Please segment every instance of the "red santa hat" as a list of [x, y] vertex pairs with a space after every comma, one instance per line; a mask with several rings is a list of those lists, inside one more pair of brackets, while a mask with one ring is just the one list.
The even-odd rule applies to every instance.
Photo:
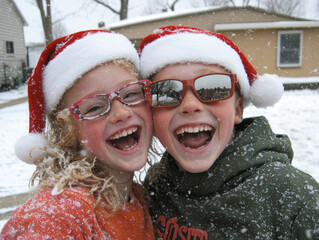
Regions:
[[117, 59], [125, 59], [133, 63], [138, 70], [139, 62], [138, 55], [132, 43], [124, 36], [120, 34], [104, 30], [89, 30], [72, 34], [55, 40], [46, 46], [40, 57], [37, 65], [31, 75], [28, 82], [29, 120], [29, 134], [19, 139], [15, 145], [16, 154], [22, 161], [32, 164], [33, 160], [29, 155], [32, 149], [32, 157], [36, 157], [42, 152], [38, 149], [47, 145], [47, 141], [44, 134], [46, 125], [46, 115], [55, 110], [66, 91], [83, 75], [97, 66], [106, 62]]
[[241, 94], [244, 98], [245, 106], [251, 103], [258, 107], [265, 107], [274, 105], [281, 97], [284, 89], [282, 84], [277, 75], [273, 75], [267, 74], [263, 75], [259, 75], [239, 48], [229, 39], [223, 35], [195, 28], [182, 26], [167, 26], [155, 30], [154, 32], [143, 39], [138, 49], [140, 57], [140, 72], [143, 78], [148, 78], [166, 66], [179, 63], [185, 63], [192, 62], [210, 64], [217, 64], [223, 67], [232, 73], [236, 74], [239, 82]]

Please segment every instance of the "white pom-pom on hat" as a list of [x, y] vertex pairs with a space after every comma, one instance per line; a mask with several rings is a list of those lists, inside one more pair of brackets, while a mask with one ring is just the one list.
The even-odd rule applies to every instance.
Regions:
[[29, 164], [33, 164], [34, 159], [38, 159], [39, 158], [43, 155], [43, 151], [41, 149], [45, 147], [47, 144], [47, 140], [43, 134], [31, 133], [18, 139], [18, 140], [15, 145], [15, 152], [19, 159], [20, 159]]
[[183, 26], [167, 26], [155, 30], [153, 33], [147, 36], [142, 40], [138, 49], [140, 57], [140, 71], [143, 78], [148, 78], [166, 66], [179, 63], [186, 63], [191, 62], [209, 64], [216, 64], [237, 75], [237, 79], [240, 87], [240, 92], [244, 99], [245, 107], [251, 103], [258, 107], [263, 107], [272, 106], [281, 98], [283, 91], [283, 85], [277, 76], [266, 74], [261, 76], [255, 70], [246, 57], [234, 43], [229, 39], [221, 34], [209, 32], [201, 29]]
[[47, 144], [47, 140], [45, 137], [46, 119], [46, 115], [52, 112], [58, 105], [64, 93], [82, 76], [99, 65], [117, 59], [124, 59], [133, 63], [138, 70], [139, 66], [139, 57], [133, 45], [124, 35], [106, 30], [88, 30], [75, 33], [55, 40], [46, 46], [40, 57], [37, 65], [31, 75], [28, 81], [29, 122], [29, 134], [19, 139], [15, 145], [15, 151], [17, 156], [23, 161], [32, 165], [34, 159], [40, 158], [44, 152], [42, 150]]
[[269, 74], [265, 74], [263, 75], [258, 75], [257, 77], [250, 88], [248, 95], [249, 95], [248, 99], [250, 99], [251, 103], [255, 106], [260, 108], [264, 108], [269, 106], [273, 106], [275, 103], [279, 101], [284, 91], [284, 88], [282, 84], [277, 75]]

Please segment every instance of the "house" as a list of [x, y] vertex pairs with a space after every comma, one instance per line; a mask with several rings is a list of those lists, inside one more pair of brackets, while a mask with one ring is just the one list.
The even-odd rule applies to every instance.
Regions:
[[19, 84], [23, 79], [23, 71], [26, 65], [26, 49], [24, 40], [24, 36], [23, 27], [28, 25], [26, 21], [13, 0], [1, 0], [0, 11], [0, 76], [0, 89], [7, 89], [15, 86]]
[[39, 58], [41, 54], [45, 48], [45, 43], [29, 43], [27, 46], [27, 60], [28, 64], [27, 64], [29, 69], [32, 70], [35, 68], [38, 62]]
[[[126, 35], [137, 47], [143, 37], [153, 32], [156, 28], [167, 25], [182, 25], [200, 28], [210, 31], [221, 33], [235, 42], [248, 58], [259, 74], [269, 73], [276, 74], [283, 77], [308, 77], [313, 77], [318, 80], [314, 83], [306, 83], [307, 87], [319, 87], [318, 78], [319, 80], [319, 21], [313, 21], [270, 12], [263, 9], [252, 7], [225, 7], [221, 8], [215, 8], [194, 10], [177, 13], [166, 13], [143, 17], [136, 20], [129, 19], [110, 25], [109, 29]], [[287, 84], [286, 88], [291, 87]]]

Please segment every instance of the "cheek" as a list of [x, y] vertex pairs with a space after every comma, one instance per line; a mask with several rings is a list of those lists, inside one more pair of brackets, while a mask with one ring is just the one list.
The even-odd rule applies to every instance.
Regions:
[[225, 102], [218, 104], [214, 109], [214, 114], [218, 121], [219, 125], [219, 134], [226, 138], [230, 136], [232, 133], [235, 122], [235, 113], [236, 113], [234, 105], [229, 101], [225, 101]]
[[153, 114], [152, 115], [153, 119], [154, 127], [155, 130], [160, 128], [164, 126], [162, 125], [166, 125], [165, 122], [165, 118], [166, 120], [165, 116], [164, 118], [165, 114], [160, 114], [160, 112], [156, 110], [153, 110]]
[[135, 106], [132, 107], [132, 109], [135, 115], [144, 122], [144, 126], [146, 131], [146, 134], [149, 134], [152, 138], [153, 132], [153, 122], [152, 113], [150, 108], [145, 102], [145, 105]]
[[154, 130], [156, 135], [159, 139], [161, 142], [165, 142], [166, 137], [168, 137], [169, 133], [169, 124], [171, 120], [172, 116], [171, 117], [170, 111], [166, 110], [153, 110], [153, 116]]
[[103, 139], [103, 133], [101, 124], [90, 122], [88, 125], [86, 121], [79, 123], [77, 127], [78, 131], [78, 135], [79, 141], [81, 145], [85, 150], [90, 151], [96, 146], [98, 146], [101, 139]]
[[[153, 119], [151, 110], [148, 106], [146, 107], [142, 110], [142, 115], [143, 113], [142, 117], [144, 114], [143, 120], [144, 118], [145, 127], [146, 125], [147, 132], [149, 132], [153, 133]], [[153, 135], [152, 133], [151, 135]]]

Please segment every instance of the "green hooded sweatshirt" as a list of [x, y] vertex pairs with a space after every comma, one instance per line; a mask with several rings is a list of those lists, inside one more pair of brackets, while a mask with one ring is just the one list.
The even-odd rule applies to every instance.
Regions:
[[263, 117], [245, 119], [235, 127], [236, 139], [228, 146], [224, 150], [220, 156], [207, 171], [200, 173], [192, 173], [181, 171], [175, 163], [174, 159], [166, 152], [158, 166], [164, 167], [164, 172], [152, 178], [149, 171], [145, 180], [145, 185], [149, 191], [150, 199], [150, 212], [153, 220], [155, 233], [158, 239], [186, 239], [199, 240], [214, 239], [218, 240], [225, 239], [319, 239], [319, 184], [309, 175], [297, 169], [291, 165], [293, 152], [289, 138], [284, 135], [275, 135], [272, 131], [267, 120]]

